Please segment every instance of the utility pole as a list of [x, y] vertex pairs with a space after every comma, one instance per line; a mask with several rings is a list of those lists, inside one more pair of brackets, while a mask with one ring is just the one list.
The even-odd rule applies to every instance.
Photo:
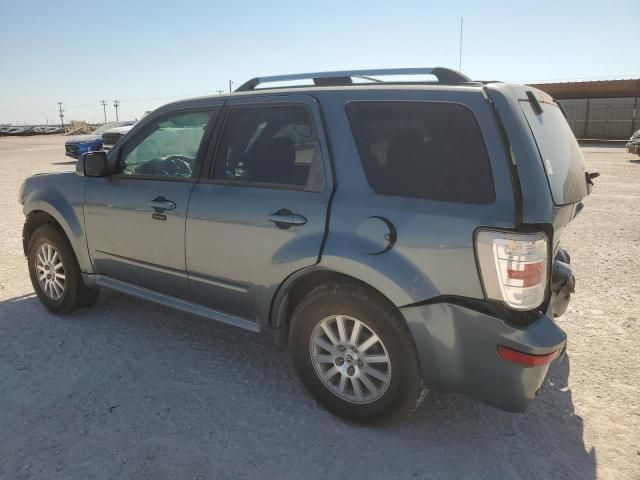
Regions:
[[225, 90], [216, 90], [217, 94], [221, 95], [224, 91]]
[[461, 71], [462, 48], [463, 40], [463, 17], [461, 17], [460, 24], [460, 31], [459, 50], [459, 71]]
[[63, 102], [58, 102], [59, 110], [59, 116], [61, 120], [61, 125], [64, 130], [64, 113], [63, 115], [64, 110], [62, 108]]
[[232, 93], [232, 80], [229, 80], [229, 93]]
[[104, 117], [104, 122], [106, 125], [107, 121], [106, 112], [106, 108], [107, 102], [105, 100], [101, 100], [101, 103], [103, 107]]
[[116, 121], [119, 121], [118, 114], [118, 108], [120, 104], [121, 103], [117, 100], [113, 100], [113, 105], [115, 108], [116, 117]]

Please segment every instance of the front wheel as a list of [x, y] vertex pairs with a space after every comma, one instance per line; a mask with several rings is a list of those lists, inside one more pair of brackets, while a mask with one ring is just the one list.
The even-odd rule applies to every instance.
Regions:
[[98, 294], [97, 290], [86, 287], [82, 279], [78, 262], [68, 241], [55, 227], [47, 224], [36, 229], [30, 239], [27, 257], [31, 281], [35, 291], [40, 300], [49, 311], [59, 314], [69, 313], [77, 309], [90, 306], [95, 302]]
[[295, 309], [292, 320], [290, 343], [293, 361], [303, 383], [316, 399], [332, 412], [340, 416], [359, 421], [384, 420], [394, 420], [405, 417], [413, 412], [424, 396], [425, 389], [414, 343], [409, 331], [397, 310], [378, 294], [362, 285], [347, 283], [330, 283], [313, 289]]

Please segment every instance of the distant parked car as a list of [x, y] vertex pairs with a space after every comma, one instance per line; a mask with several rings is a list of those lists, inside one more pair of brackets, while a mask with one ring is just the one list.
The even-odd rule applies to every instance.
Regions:
[[630, 138], [626, 146], [628, 152], [640, 155], [640, 130], [637, 130]]
[[38, 126], [33, 129], [35, 133], [40, 135], [44, 134], [48, 134], [61, 133], [64, 131], [62, 127], [50, 126]]
[[106, 131], [102, 134], [103, 148], [105, 150], [109, 150], [127, 133], [132, 129], [135, 122], [131, 122], [126, 126], [119, 126]]
[[17, 131], [14, 135], [26, 136], [37, 135], [38, 133], [35, 128], [36, 127], [26, 126], [27, 127], [22, 127], [20, 131]]
[[102, 134], [107, 131], [117, 127], [132, 125], [136, 122], [132, 121], [123, 121], [121, 122], [112, 122], [105, 124], [96, 130], [92, 134], [76, 136], [65, 142], [65, 155], [74, 158], [79, 158], [79, 156], [87, 152], [99, 150], [103, 148], [103, 143]]

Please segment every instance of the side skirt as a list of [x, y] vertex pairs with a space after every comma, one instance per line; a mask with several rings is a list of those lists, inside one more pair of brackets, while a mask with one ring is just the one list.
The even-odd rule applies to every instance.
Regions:
[[82, 274], [84, 282], [88, 286], [102, 287], [155, 303], [167, 306], [175, 309], [248, 330], [258, 333], [260, 329], [257, 323], [248, 320], [240, 317], [229, 314], [194, 303], [132, 284], [106, 276], [98, 275]]

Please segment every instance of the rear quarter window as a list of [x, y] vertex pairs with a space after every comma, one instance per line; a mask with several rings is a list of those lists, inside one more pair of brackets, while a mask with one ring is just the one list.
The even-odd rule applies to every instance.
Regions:
[[346, 105], [347, 112], [360, 157], [369, 185], [377, 194], [418, 198], [460, 203], [492, 203], [495, 199], [494, 186], [489, 157], [478, 124], [472, 112], [462, 105], [452, 103], [418, 102], [354, 101]]

